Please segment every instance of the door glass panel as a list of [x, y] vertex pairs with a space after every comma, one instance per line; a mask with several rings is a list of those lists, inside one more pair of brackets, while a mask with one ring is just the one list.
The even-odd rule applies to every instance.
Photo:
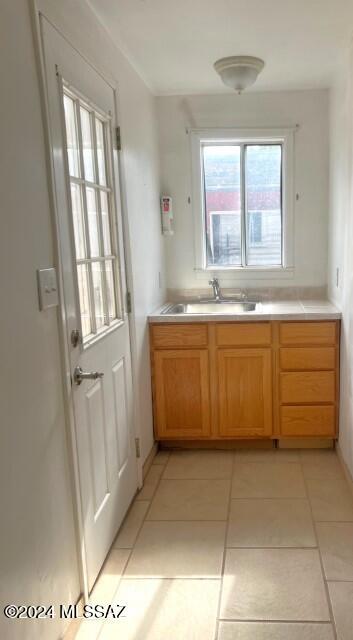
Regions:
[[108, 202], [108, 197], [106, 192], [101, 191], [101, 205], [102, 223], [103, 239], [104, 255], [111, 255], [112, 251], [111, 244], [110, 221]]
[[64, 108], [66, 128], [67, 151], [69, 168], [69, 172], [71, 176], [78, 177], [80, 176], [79, 167], [79, 150], [77, 134], [77, 127], [74, 101], [68, 96], [64, 94]]
[[94, 159], [93, 146], [91, 126], [91, 122], [90, 113], [84, 108], [80, 106], [81, 127], [82, 133], [82, 147], [84, 165], [85, 177], [86, 181], [95, 182], [94, 169]]
[[96, 194], [94, 188], [87, 187], [86, 190], [87, 206], [88, 224], [89, 228], [90, 246], [90, 252], [92, 257], [96, 257], [100, 255], [99, 244], [99, 235], [98, 218], [96, 198]]
[[107, 299], [109, 318], [111, 321], [117, 317], [116, 305], [115, 292], [114, 280], [113, 267], [113, 261], [105, 261], [106, 276], [107, 292]]
[[206, 245], [207, 266], [235, 266], [241, 264], [241, 191], [240, 168], [240, 145], [223, 145], [217, 146], [211, 145], [203, 147], [204, 187], [205, 191], [204, 196], [205, 209]]
[[83, 339], [91, 333], [91, 323], [90, 302], [88, 280], [88, 269], [86, 264], [81, 264], [77, 266], [78, 286], [82, 329]]
[[119, 288], [120, 281], [116, 276], [118, 268], [117, 242], [116, 235], [112, 233], [114, 200], [112, 168], [108, 160], [108, 135], [110, 135], [109, 118], [99, 114], [69, 88], [64, 84], [64, 108], [68, 150], [68, 158], [70, 177], [70, 191], [72, 207], [72, 221], [74, 232], [79, 298], [84, 344], [90, 342], [97, 332], [101, 336], [108, 327], [121, 317], [121, 296]]
[[86, 256], [84, 227], [83, 216], [82, 200], [81, 193], [81, 187], [77, 184], [71, 182], [71, 194], [72, 210], [74, 231], [76, 254], [76, 259], [81, 259]]
[[103, 290], [102, 265], [100, 262], [93, 262], [92, 265], [93, 289], [95, 311], [96, 327], [98, 331], [105, 323], [104, 307]]
[[98, 178], [99, 184], [106, 186], [106, 178], [105, 155], [104, 130], [104, 126], [101, 120], [95, 117], [96, 129], [97, 152], [98, 168]]

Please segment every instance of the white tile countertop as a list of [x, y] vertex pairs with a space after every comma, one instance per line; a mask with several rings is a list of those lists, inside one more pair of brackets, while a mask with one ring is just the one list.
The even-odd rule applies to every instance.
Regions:
[[223, 321], [231, 322], [283, 320], [336, 320], [341, 318], [341, 311], [327, 300], [281, 300], [279, 301], [270, 301], [260, 302], [257, 306], [256, 311], [246, 312], [235, 314], [210, 313], [194, 314], [185, 313], [169, 314], [163, 314], [163, 310], [167, 308], [171, 303], [166, 303], [148, 316], [149, 323], [172, 323], [211, 322]]

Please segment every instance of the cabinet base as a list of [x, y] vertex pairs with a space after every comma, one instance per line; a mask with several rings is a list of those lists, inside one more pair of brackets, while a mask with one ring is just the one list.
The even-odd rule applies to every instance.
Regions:
[[310, 448], [314, 449], [327, 448], [334, 448], [336, 442], [331, 438], [282, 438], [270, 440], [251, 439], [237, 440], [163, 440], [159, 442], [159, 449], [199, 449], [222, 450], [251, 449], [262, 449], [267, 450], [276, 448], [287, 449], [303, 449]]
[[327, 449], [334, 448], [335, 444], [335, 440], [331, 438], [314, 438], [309, 437], [305, 438], [281, 438], [277, 440], [277, 444], [278, 448], [285, 449]]

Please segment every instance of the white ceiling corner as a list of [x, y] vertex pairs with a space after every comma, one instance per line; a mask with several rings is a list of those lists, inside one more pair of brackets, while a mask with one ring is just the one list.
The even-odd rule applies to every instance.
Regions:
[[293, 89], [326, 88], [331, 85], [343, 48], [348, 45], [353, 33], [353, 0], [229, 0], [112, 0], [87, 0], [94, 12], [128, 60], [150, 88], [156, 95], [223, 93], [227, 91], [213, 68], [214, 61], [222, 57], [232, 55], [253, 55], [264, 59], [266, 64], [253, 89], [259, 91]]

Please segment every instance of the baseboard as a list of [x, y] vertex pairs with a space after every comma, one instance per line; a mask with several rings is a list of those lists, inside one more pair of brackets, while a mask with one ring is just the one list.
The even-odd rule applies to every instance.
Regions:
[[339, 444], [337, 441], [336, 448], [336, 452], [344, 474], [352, 494], [353, 496], [353, 479], [349, 469], [344, 460], [343, 457], [341, 449]]
[[158, 451], [158, 443], [156, 442], [155, 441], [144, 463], [143, 464], [143, 480], [144, 480], [149, 470]]

